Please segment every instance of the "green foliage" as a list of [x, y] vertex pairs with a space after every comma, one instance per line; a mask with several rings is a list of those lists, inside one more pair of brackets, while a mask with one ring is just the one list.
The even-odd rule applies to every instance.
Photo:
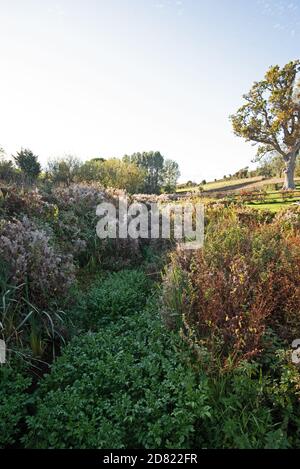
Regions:
[[169, 159], [167, 159], [164, 163], [163, 183], [164, 185], [163, 187], [165, 192], [170, 193], [175, 192], [178, 179], [180, 176], [179, 166], [177, 162]]
[[237, 368], [225, 373], [212, 371], [205, 357], [204, 349], [199, 366], [194, 362], [188, 349], [175, 333], [168, 333], [162, 326], [155, 312], [157, 306], [154, 302], [147, 311], [123, 318], [96, 333], [92, 333], [73, 339], [52, 368], [52, 372], [41, 381], [37, 394], [34, 415], [27, 418], [28, 432], [22, 440], [26, 448], [201, 448], [240, 448], [247, 449], [300, 447], [300, 419], [299, 402], [300, 380], [299, 371], [289, 361], [288, 353], [271, 351], [273, 358], [266, 370], [267, 360], [263, 364], [242, 362]]
[[5, 181], [3, 182], [10, 183], [15, 182], [18, 178], [18, 172], [11, 161], [9, 160], [1, 160], [0, 158], [0, 181]]
[[183, 269], [178, 265], [173, 264], [165, 269], [163, 277], [163, 284], [161, 289], [163, 300], [161, 307], [161, 315], [164, 322], [169, 329], [178, 329], [182, 324], [182, 319], [186, 311], [186, 294], [189, 289], [188, 282], [188, 277]]
[[85, 161], [80, 167], [77, 176], [77, 180], [81, 182], [94, 182], [96, 181], [101, 183], [102, 179], [102, 164], [105, 160], [92, 159], [92, 160]]
[[[210, 392], [211, 420], [205, 430], [209, 447], [216, 448], [263, 449], [273, 449], [295, 447], [299, 446], [299, 430], [298, 430], [300, 414], [298, 408], [297, 398], [295, 394], [295, 387], [292, 383], [285, 392], [279, 383], [283, 380], [288, 368], [286, 363], [281, 370], [280, 362], [273, 355], [273, 363], [279, 373], [277, 378], [268, 373], [263, 373], [259, 364], [243, 363], [232, 373], [220, 374], [210, 380]], [[284, 409], [283, 404], [276, 399], [278, 395], [290, 404], [289, 408]], [[293, 374], [297, 374], [299, 383], [299, 372], [294, 368]]]
[[149, 293], [151, 285], [149, 280], [142, 271], [134, 270], [122, 270], [122, 271], [110, 274], [107, 278], [100, 277], [94, 282], [92, 286], [79, 301], [72, 314], [72, 320], [76, 327], [82, 328], [86, 330], [98, 330], [101, 326], [141, 310], [145, 305], [147, 296]]
[[195, 428], [195, 423], [209, 418], [210, 409], [207, 403], [207, 382], [204, 376], [197, 377], [186, 364], [188, 357], [179, 339], [164, 330], [154, 312], [142, 314], [138, 313], [104, 329], [100, 332], [77, 338], [64, 350], [64, 354], [53, 367], [52, 373], [43, 380], [40, 387], [35, 416], [28, 418], [29, 433], [24, 439], [26, 447], [37, 448], [189, 448]]
[[124, 189], [131, 193], [136, 193], [140, 191], [143, 187], [144, 175], [144, 171], [135, 164], [117, 159], [113, 158], [103, 162], [101, 165], [101, 182], [104, 187], [114, 187], [120, 189]]
[[266, 177], [277, 177], [281, 178], [284, 172], [284, 161], [282, 157], [282, 156], [274, 152], [275, 153], [271, 153], [261, 161], [259, 166], [257, 170], [257, 174]]
[[64, 343], [64, 313], [55, 309], [49, 305], [47, 311], [39, 308], [28, 301], [21, 293], [21, 287], [14, 287], [8, 285], [6, 276], [7, 270], [1, 269], [0, 272], [0, 339], [5, 341], [7, 349], [7, 361], [10, 362], [13, 355], [17, 354], [21, 356], [25, 363], [29, 363], [37, 358], [54, 359], [56, 354], [56, 348], [60, 344]]
[[175, 161], [168, 159], [166, 161], [160, 152], [145, 152], [141, 153], [135, 153], [130, 156], [125, 154], [123, 161], [128, 163], [132, 163], [141, 168], [144, 174], [143, 192], [151, 194], [159, 194], [163, 188], [167, 192], [175, 192], [177, 181], [180, 175], [179, 166]]
[[262, 145], [259, 149], [259, 155], [265, 154], [270, 151], [276, 151], [282, 155], [286, 155], [286, 150], [299, 142], [300, 137], [299, 114], [299, 102], [295, 100], [293, 95], [297, 74], [300, 69], [300, 61], [295, 61], [287, 64], [282, 69], [278, 66], [271, 67], [267, 72], [263, 80], [255, 83], [248, 94], [244, 96], [246, 103], [238, 110], [237, 114], [231, 117], [234, 130], [237, 135], [258, 143]]
[[63, 158], [53, 160], [48, 162], [48, 167], [47, 174], [51, 181], [56, 184], [62, 184], [68, 186], [73, 182], [74, 182], [77, 175], [80, 169], [80, 164], [81, 166], [80, 160], [75, 157], [71, 155], [69, 155]]
[[82, 164], [78, 159], [68, 155], [67, 157], [50, 161], [48, 164], [47, 177], [55, 184], [63, 185], [68, 187], [72, 183], [76, 182], [87, 183], [96, 183], [101, 184], [102, 188], [108, 188], [112, 187], [125, 190], [129, 193], [139, 192], [142, 189], [144, 181], [144, 171], [135, 164], [123, 161], [116, 158], [112, 158], [105, 160], [101, 158], [96, 158], [87, 161]]
[[[102, 189], [99, 184], [73, 184], [69, 187], [53, 187], [46, 193], [2, 189], [0, 237], [0, 338], [7, 340], [10, 364], [16, 354], [32, 365], [40, 363], [35, 358], [51, 361], [71, 332], [85, 334], [73, 339], [32, 395], [31, 381], [18, 369], [0, 368], [0, 446], [19, 446], [21, 434], [24, 446], [31, 448], [281, 448], [294, 448], [300, 446], [299, 371], [290, 361], [287, 346], [299, 333], [299, 301], [300, 270], [299, 207], [293, 207], [277, 215], [238, 206], [225, 209], [225, 201], [209, 204], [206, 211], [206, 245], [202, 252], [178, 251], [166, 271], [162, 288], [164, 303], [156, 301], [152, 278], [157, 279], [164, 260], [160, 244], [109, 240], [101, 242], [96, 235], [96, 205], [103, 200], [115, 201], [120, 191]], [[123, 263], [139, 265], [140, 269], [95, 276], [95, 270], [102, 272], [106, 265], [116, 271]], [[75, 254], [76, 264], [83, 267], [73, 287], [72, 304], [67, 287], [73, 278], [74, 264], [66, 254]], [[60, 310], [68, 307], [69, 315], [62, 315]], [[31, 413], [26, 420], [26, 406]], [[104, 161], [93, 161], [99, 166]]]
[[155, 194], [159, 193], [163, 182], [164, 158], [159, 152], [145, 152], [141, 153], [135, 153], [130, 156], [124, 155], [123, 161], [133, 163], [146, 172], [145, 182], [143, 190], [146, 193]]
[[234, 131], [237, 136], [245, 138], [248, 141], [252, 141], [260, 145], [257, 154], [258, 159], [270, 152], [276, 152], [284, 159], [286, 166], [286, 176], [285, 189], [294, 188], [294, 184], [293, 180], [295, 168], [295, 164], [300, 148], [300, 118], [299, 91], [295, 92], [297, 76], [300, 69], [300, 61], [296, 60], [287, 64], [282, 69], [278, 66], [271, 67], [267, 72], [263, 80], [255, 82], [249, 93], [244, 96], [245, 104], [231, 118]]
[[25, 421], [26, 407], [30, 400], [30, 395], [26, 392], [31, 383], [31, 379], [29, 377], [25, 377], [13, 368], [9, 368], [6, 366], [1, 366], [0, 369], [0, 432], [0, 448], [2, 448], [15, 444], [21, 429], [20, 424]]
[[21, 149], [14, 158], [16, 165], [20, 169], [22, 173], [24, 178], [24, 182], [31, 183], [36, 180], [41, 171], [41, 167], [38, 161], [38, 156], [34, 155], [32, 151], [28, 149]]

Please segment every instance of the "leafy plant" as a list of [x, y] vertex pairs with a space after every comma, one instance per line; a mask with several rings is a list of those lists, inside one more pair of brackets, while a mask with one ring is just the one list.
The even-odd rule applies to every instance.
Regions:
[[154, 311], [142, 314], [138, 313], [124, 319], [120, 318], [117, 324], [111, 325], [94, 334], [89, 334], [75, 339], [65, 348], [63, 356], [55, 363], [50, 374], [41, 382], [35, 415], [27, 419], [29, 432], [24, 441], [26, 447], [37, 448], [189, 448], [191, 444], [196, 422], [208, 419], [210, 414], [210, 408], [207, 404], [207, 382], [204, 376], [196, 376], [186, 364], [189, 359], [179, 338], [163, 329]]
[[34, 155], [32, 151], [28, 149], [21, 149], [21, 151], [17, 153], [14, 157], [15, 162], [18, 168], [20, 168], [24, 178], [24, 182], [31, 183], [36, 180], [41, 171], [41, 166], [36, 155]]
[[21, 373], [13, 368], [9, 368], [6, 366], [0, 366], [0, 380], [1, 384], [0, 389], [0, 449], [16, 443], [21, 430], [21, 423], [25, 424], [26, 407], [30, 400], [30, 395], [26, 392], [31, 383], [31, 379], [25, 376]]
[[[145, 306], [147, 295], [151, 287], [150, 281], [142, 271], [136, 270], [122, 270], [122, 271], [110, 274], [107, 278], [99, 277], [93, 284], [89, 291], [85, 293], [83, 297], [79, 299], [79, 304], [72, 310], [72, 321], [78, 327], [87, 330], [97, 330], [103, 325], [141, 310]], [[78, 294], [82, 296], [82, 292]]]

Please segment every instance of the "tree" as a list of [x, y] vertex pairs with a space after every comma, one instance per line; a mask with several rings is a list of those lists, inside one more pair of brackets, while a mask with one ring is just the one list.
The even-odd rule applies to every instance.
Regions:
[[100, 182], [106, 187], [113, 187], [126, 190], [130, 193], [135, 193], [140, 192], [143, 188], [145, 176], [145, 172], [140, 168], [136, 164], [125, 161], [120, 160], [116, 158], [106, 160], [101, 163], [101, 178]]
[[297, 162], [295, 172], [296, 177], [300, 177], [300, 161], [298, 158]]
[[18, 178], [18, 173], [11, 160], [0, 159], [0, 181], [5, 181], [3, 182], [10, 183], [15, 182]]
[[17, 170], [14, 166], [12, 161], [10, 160], [5, 159], [5, 153], [4, 149], [0, 146], [0, 181], [3, 181], [7, 183], [15, 182], [18, 176]]
[[57, 184], [62, 184], [68, 187], [71, 183], [75, 181], [76, 175], [78, 174], [81, 164], [80, 160], [72, 155], [66, 155], [65, 157], [51, 160], [48, 163], [48, 167], [47, 171], [52, 181]]
[[242, 137], [259, 145], [257, 155], [257, 160], [259, 160], [265, 155], [270, 152], [275, 151], [282, 157], [285, 163], [285, 176], [284, 189], [292, 189], [295, 187], [294, 180], [294, 175], [297, 157], [300, 150], [300, 86], [297, 80], [300, 69], [300, 61], [296, 60], [289, 63], [282, 68], [275, 66], [269, 68], [263, 80], [254, 84], [248, 94], [244, 95], [245, 104], [231, 118], [233, 128], [235, 135]]
[[143, 170], [145, 174], [145, 179], [144, 192], [156, 194], [160, 193], [163, 184], [164, 174], [164, 158], [160, 152], [152, 152], [135, 153], [131, 156], [127, 155], [124, 156], [123, 161], [133, 163]]
[[97, 158], [93, 158], [90, 160], [88, 161], [103, 162], [105, 161], [105, 158], [99, 157], [95, 157]]
[[84, 164], [82, 164], [78, 171], [77, 176], [77, 180], [80, 181], [91, 182], [96, 181], [101, 182], [103, 173], [102, 163], [104, 162], [104, 159], [94, 159], [86, 161]]
[[179, 176], [180, 178], [180, 173], [179, 166], [177, 162], [170, 159], [166, 159], [164, 163], [163, 176], [163, 182], [164, 190], [169, 193], [175, 192], [176, 190], [177, 183]]
[[248, 177], [248, 172], [249, 168], [247, 167], [245, 168], [243, 168], [238, 171], [234, 174], [234, 177], [240, 179], [244, 179]]
[[261, 163], [257, 169], [257, 173], [259, 176], [270, 177], [282, 177], [282, 174], [284, 174], [284, 161], [282, 157], [275, 152], [268, 154], [267, 157], [262, 160]]
[[17, 152], [17, 156], [13, 156], [15, 162], [17, 166], [21, 171], [23, 176], [23, 182], [26, 182], [30, 184], [36, 180], [39, 175], [41, 171], [41, 167], [38, 161], [38, 156], [34, 155], [32, 151], [28, 149], [21, 149], [21, 151]]
[[113, 187], [126, 190], [130, 193], [138, 192], [143, 189], [145, 175], [143, 170], [136, 165], [135, 164], [120, 160], [116, 158], [111, 158], [106, 160], [97, 158], [85, 162], [79, 169], [76, 180], [90, 182], [99, 182], [105, 187]]

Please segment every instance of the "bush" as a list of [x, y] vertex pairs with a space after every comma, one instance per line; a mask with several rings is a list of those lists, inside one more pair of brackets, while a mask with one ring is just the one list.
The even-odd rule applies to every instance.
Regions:
[[100, 278], [94, 282], [93, 286], [84, 294], [83, 298], [79, 298], [79, 304], [72, 313], [72, 321], [78, 327], [87, 330], [97, 330], [102, 326], [112, 321], [141, 310], [145, 305], [147, 296], [151, 286], [150, 282], [142, 271], [134, 270], [125, 270], [111, 274], [106, 278]]
[[72, 256], [63, 255], [56, 252], [48, 235], [31, 221], [25, 217], [22, 220], [4, 221], [0, 224], [0, 263], [7, 263], [9, 275], [9, 282], [15, 286], [19, 286], [23, 285], [29, 300], [39, 306], [44, 306], [48, 305], [51, 299], [56, 299], [60, 296], [64, 296], [74, 280], [74, 268]]
[[55, 363], [50, 374], [41, 383], [39, 391], [35, 415], [27, 419], [29, 432], [24, 441], [26, 448], [189, 448], [191, 444], [196, 422], [200, 422], [209, 418], [210, 409], [207, 404], [207, 382], [204, 376], [196, 376], [186, 364], [188, 356], [177, 337], [168, 333], [162, 328], [159, 321], [151, 311], [142, 315], [139, 313], [118, 321], [118, 323], [105, 328], [100, 332], [86, 335], [75, 339], [65, 348], [63, 356]]
[[296, 233], [300, 231], [300, 205], [295, 205], [297, 206], [290, 206], [286, 209], [279, 212], [276, 216], [275, 220], [277, 224], [281, 231], [283, 231], [293, 233], [297, 232]]
[[[0, 177], [0, 181], [4, 181], [6, 183], [10, 183], [15, 182], [18, 178], [19, 175], [17, 170], [16, 169], [13, 165], [12, 161], [8, 160], [4, 160], [0, 158]], [[1, 157], [1, 151], [0, 153], [0, 157]]]
[[2, 199], [0, 194], [0, 209], [4, 217], [16, 217], [22, 219], [24, 215], [33, 218], [44, 221], [51, 221], [56, 219], [58, 215], [58, 211], [57, 206], [46, 201], [38, 190], [30, 191], [22, 191], [15, 188], [2, 188]]
[[21, 429], [20, 425], [25, 423], [26, 407], [31, 397], [25, 392], [31, 383], [31, 379], [25, 377], [14, 369], [6, 366], [0, 366], [0, 380], [1, 384], [0, 389], [0, 449], [16, 443]]
[[97, 184], [74, 184], [67, 188], [55, 188], [52, 195], [52, 201], [59, 207], [59, 216], [51, 226], [55, 234], [56, 238], [63, 247], [65, 251], [73, 254], [81, 267], [88, 266], [90, 270], [98, 270], [99, 266], [113, 270], [127, 266], [132, 264], [137, 265], [141, 260], [140, 244], [139, 240], [125, 239], [110, 239], [100, 240], [96, 233], [96, 226], [99, 218], [96, 214], [97, 205], [103, 202], [109, 202], [113, 203], [118, 211], [118, 198], [126, 196], [124, 192], [116, 189], [104, 189]]
[[300, 421], [299, 402], [299, 387], [300, 375], [296, 368], [283, 359], [284, 352], [273, 355], [273, 365], [269, 371], [263, 371], [260, 364], [242, 362], [233, 372], [218, 375], [210, 380], [210, 391], [211, 421], [203, 422], [205, 426], [202, 430], [207, 438], [207, 446], [211, 448], [267, 449], [274, 449], [295, 448], [299, 447], [300, 439], [299, 425]]
[[[173, 257], [170, 268], [173, 272], [182, 270], [185, 277], [187, 286], [182, 290], [179, 311], [173, 310], [168, 314], [179, 314], [183, 319], [183, 329], [189, 331], [188, 337], [193, 336], [195, 343], [203, 341], [214, 354], [215, 359], [221, 359], [225, 365], [235, 364], [240, 360], [252, 357], [260, 353], [262, 349], [262, 340], [266, 327], [270, 327], [282, 338], [290, 341], [298, 336], [300, 327], [300, 235], [289, 236], [278, 228], [277, 223], [247, 223], [239, 219], [239, 213], [223, 210], [221, 215], [208, 223], [204, 249], [193, 253], [179, 250]], [[165, 278], [164, 298], [165, 312], [169, 310], [170, 297], [178, 295], [178, 284], [168, 274]], [[185, 310], [182, 314], [182, 304]]]

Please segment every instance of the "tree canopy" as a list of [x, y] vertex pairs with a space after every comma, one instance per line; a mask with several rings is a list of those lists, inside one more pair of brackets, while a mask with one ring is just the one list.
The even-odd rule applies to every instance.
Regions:
[[172, 160], [165, 160], [164, 156], [158, 151], [149, 151], [151, 152], [136, 153], [124, 156], [123, 161], [129, 162], [135, 164], [144, 171], [145, 177], [143, 191], [146, 193], [159, 194], [163, 188], [170, 191], [175, 189], [178, 178], [180, 174], [178, 164]]
[[73, 182], [74, 182], [77, 174], [81, 165], [80, 160], [76, 157], [72, 155], [68, 155], [62, 158], [53, 159], [48, 162], [48, 167], [47, 172], [53, 182], [61, 184], [68, 186]]
[[15, 162], [17, 166], [21, 171], [23, 176], [23, 182], [32, 183], [39, 175], [41, 171], [41, 166], [38, 160], [38, 156], [34, 155], [32, 151], [28, 149], [21, 149], [21, 151], [17, 152], [16, 156], [13, 156]]
[[139, 168], [143, 169], [145, 173], [144, 193], [151, 193], [155, 194], [160, 192], [163, 181], [164, 158], [159, 151], [153, 152], [152, 150], [151, 152], [135, 153], [131, 155], [125, 155], [122, 161], [125, 161], [136, 164]]
[[257, 159], [258, 159], [270, 152], [276, 151], [283, 159], [286, 166], [285, 172], [286, 176], [284, 188], [288, 189], [294, 187], [294, 175], [296, 159], [300, 150], [300, 89], [298, 80], [298, 74], [300, 70], [300, 61], [296, 60], [288, 63], [282, 69], [278, 65], [270, 67], [262, 81], [255, 82], [248, 94], [243, 95], [245, 103], [238, 110], [236, 114], [231, 116], [234, 133], [238, 136], [258, 144]]
[[164, 171], [163, 178], [164, 188], [165, 192], [171, 193], [176, 191], [176, 186], [179, 176], [180, 178], [180, 173], [179, 166], [177, 162], [170, 159], [166, 159], [164, 163]]

